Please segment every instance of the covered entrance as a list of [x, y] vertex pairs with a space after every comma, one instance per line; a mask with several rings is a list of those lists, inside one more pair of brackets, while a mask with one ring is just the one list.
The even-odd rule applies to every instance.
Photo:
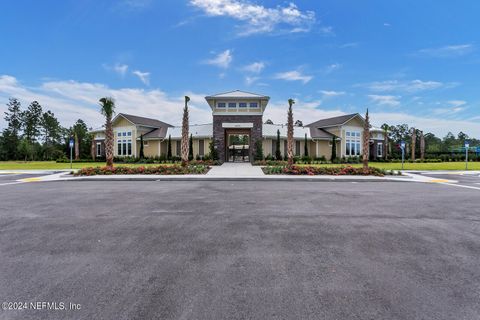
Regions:
[[250, 129], [237, 129], [235, 130], [226, 130], [225, 134], [226, 140], [225, 138], [226, 143], [225, 150], [226, 157], [225, 161], [230, 162], [251, 162], [250, 155]]

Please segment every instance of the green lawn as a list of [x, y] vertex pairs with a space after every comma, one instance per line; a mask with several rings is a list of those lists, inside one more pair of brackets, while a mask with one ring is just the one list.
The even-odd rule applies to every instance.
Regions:
[[[66, 169], [70, 169], [70, 163], [57, 163], [54, 161], [31, 161], [27, 162], [19, 161], [0, 161], [0, 170], [45, 170]], [[80, 169], [86, 167], [90, 167], [103, 166], [106, 164], [103, 162], [94, 162], [96, 163], [88, 162], [81, 162], [77, 163], [73, 163], [73, 169]], [[140, 166], [154, 166], [159, 164], [118, 164], [118, 166], [133, 166], [131, 167]]]
[[[404, 170], [465, 170], [465, 162], [442, 162], [440, 163], [404, 163]], [[401, 170], [402, 166], [401, 163], [390, 163], [374, 162], [370, 162], [369, 165], [375, 167], [387, 170]], [[480, 170], [480, 162], [468, 162], [468, 170]], [[316, 166], [342, 166], [342, 164], [323, 164], [313, 165]], [[350, 165], [354, 167], [361, 167], [363, 164], [350, 164]], [[349, 164], [343, 164], [344, 166]]]

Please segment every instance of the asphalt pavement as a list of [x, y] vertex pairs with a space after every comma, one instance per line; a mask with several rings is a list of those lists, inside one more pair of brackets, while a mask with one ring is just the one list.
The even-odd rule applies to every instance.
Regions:
[[41, 302], [73, 304], [77, 310], [0, 310], [0, 319], [468, 319], [480, 319], [480, 191], [437, 183], [361, 182], [264, 182], [200, 181], [178, 182], [104, 181], [98, 182], [68, 181], [6, 185], [0, 188], [0, 302]]

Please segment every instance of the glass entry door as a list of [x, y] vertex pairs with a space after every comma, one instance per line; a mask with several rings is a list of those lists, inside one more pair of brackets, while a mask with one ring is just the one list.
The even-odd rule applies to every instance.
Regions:
[[228, 133], [227, 144], [227, 159], [225, 159], [229, 162], [250, 162], [250, 135], [246, 133]]

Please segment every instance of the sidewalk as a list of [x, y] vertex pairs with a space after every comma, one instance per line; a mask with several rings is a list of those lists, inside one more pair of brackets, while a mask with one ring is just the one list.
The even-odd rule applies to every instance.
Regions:
[[260, 177], [265, 176], [260, 166], [253, 166], [249, 163], [224, 163], [220, 166], [213, 166], [207, 174], [207, 176], [226, 177], [226, 176], [231, 177]]

